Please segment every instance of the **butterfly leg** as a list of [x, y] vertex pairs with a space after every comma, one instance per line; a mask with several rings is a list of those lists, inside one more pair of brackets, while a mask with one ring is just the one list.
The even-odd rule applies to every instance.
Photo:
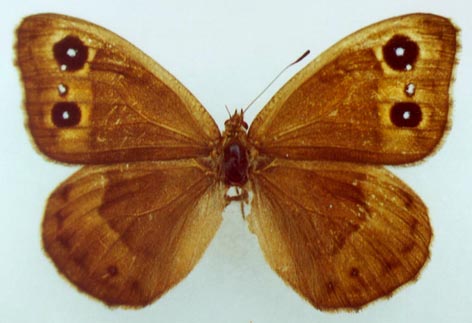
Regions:
[[242, 216], [245, 221], [246, 217], [244, 209], [244, 204], [249, 204], [249, 195], [247, 190], [245, 189], [240, 189], [239, 187], [235, 187], [236, 195], [230, 196], [232, 195], [225, 194], [225, 198], [226, 204], [227, 205], [234, 201], [240, 202], [241, 212]]

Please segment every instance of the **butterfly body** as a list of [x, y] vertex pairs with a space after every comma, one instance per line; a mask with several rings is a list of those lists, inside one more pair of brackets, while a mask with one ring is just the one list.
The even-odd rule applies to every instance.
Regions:
[[216, 160], [216, 165], [221, 165], [221, 172], [220, 179], [227, 185], [241, 187], [245, 185], [249, 178], [248, 174], [250, 165], [249, 146], [247, 139], [247, 125], [244, 120], [243, 113], [242, 111], [239, 113], [235, 112], [225, 123], [225, 130], [223, 134], [221, 143], [218, 155], [222, 155], [221, 160]]
[[[187, 276], [202, 256], [222, 221], [221, 215], [229, 200], [246, 200], [248, 191], [252, 191], [251, 212], [246, 219], [252, 232], [256, 235], [268, 263], [283, 280], [314, 306], [322, 310], [357, 309], [377, 299], [391, 295], [398, 287], [416, 279], [428, 258], [432, 232], [426, 206], [413, 190], [381, 165], [417, 162], [434, 151], [448, 127], [452, 75], [457, 47], [457, 30], [447, 18], [428, 14], [413, 14], [392, 18], [365, 28], [343, 39], [311, 62], [291, 79], [266, 105], [248, 128], [242, 111], [227, 119], [222, 135], [212, 118], [194, 96], [167, 71], [131, 44], [106, 29], [80, 19], [52, 14], [41, 14], [25, 18], [17, 30], [17, 60], [25, 90], [27, 124], [36, 145], [47, 157], [60, 162], [86, 165], [58, 186], [48, 199], [42, 227], [44, 249], [59, 271], [82, 291], [112, 306], [142, 307], [154, 301]], [[244, 191], [241, 195], [228, 199], [227, 192], [232, 185]]]

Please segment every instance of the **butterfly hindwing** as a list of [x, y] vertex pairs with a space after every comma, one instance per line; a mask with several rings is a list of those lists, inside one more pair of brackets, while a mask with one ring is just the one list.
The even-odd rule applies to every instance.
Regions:
[[148, 305], [180, 281], [191, 271], [202, 255], [220, 225], [222, 212], [225, 206], [223, 185], [214, 181], [194, 160], [175, 162], [142, 162], [101, 166], [88, 166], [83, 168], [60, 185], [51, 195], [48, 201], [43, 222], [43, 242], [45, 250], [54, 262], [59, 271], [80, 289], [110, 305], [122, 305], [136, 307]]
[[25, 103], [28, 119], [28, 126], [39, 149], [49, 157], [63, 162], [92, 164], [141, 160], [165, 160], [188, 157], [207, 156], [212, 149], [208, 145], [219, 138], [219, 130], [211, 117], [191, 93], [180, 84], [174, 77], [146, 55], [129, 43], [106, 29], [75, 18], [52, 14], [41, 14], [25, 18], [17, 30], [17, 59], [25, 89]]
[[256, 234], [267, 261], [280, 277], [317, 308], [326, 310], [359, 308], [377, 298], [390, 295], [396, 288], [415, 278], [429, 256], [429, 246], [432, 234], [426, 207], [418, 196], [399, 179], [381, 167], [338, 162], [307, 162], [278, 160], [259, 173], [254, 175], [252, 210], [249, 220], [252, 231]]

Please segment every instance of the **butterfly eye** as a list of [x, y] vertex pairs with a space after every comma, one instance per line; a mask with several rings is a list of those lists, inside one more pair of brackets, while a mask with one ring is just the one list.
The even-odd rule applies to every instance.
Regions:
[[54, 105], [52, 112], [52, 120], [55, 125], [60, 128], [76, 126], [80, 122], [81, 116], [81, 112], [79, 106], [74, 102], [59, 102]]
[[245, 127], [243, 128], [247, 130], [248, 128], [248, 124], [244, 121], [242, 121], [242, 126]]
[[386, 62], [392, 69], [400, 71], [407, 71], [411, 70], [418, 57], [419, 53], [419, 48], [417, 44], [406, 36], [399, 35], [395, 35], [383, 47], [383, 55]]
[[72, 36], [68, 36], [63, 39], [55, 44], [53, 48], [54, 57], [62, 70], [72, 71], [76, 71], [82, 69], [86, 62], [88, 57], [88, 48], [84, 44], [78, 37]]
[[401, 102], [395, 104], [392, 108], [390, 112], [390, 118], [393, 124], [399, 127], [414, 127], [418, 126], [422, 119], [422, 115], [421, 108], [416, 103], [410, 102]]

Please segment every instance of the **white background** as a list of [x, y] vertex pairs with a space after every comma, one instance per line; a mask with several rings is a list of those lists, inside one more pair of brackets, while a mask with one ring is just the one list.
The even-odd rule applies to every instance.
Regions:
[[[156, 1], [83, 0], [79, 1], [22, 1], [2, 1], [0, 8], [0, 90], [1, 94], [0, 143], [1, 154], [0, 208], [0, 322], [326, 322], [472, 322], [472, 211], [471, 179], [472, 159], [471, 131], [472, 125], [472, 25], [470, 1], [449, 0], [445, 1], [340, 1], [336, 0], [310, 1]], [[41, 12], [57, 12], [86, 19], [114, 31], [136, 45], [166, 68], [194, 93], [221, 126], [226, 118], [225, 104], [232, 109], [244, 107], [281, 68], [309, 48], [313, 51], [311, 57], [286, 73], [250, 111], [248, 118], [249, 123], [271, 95], [294, 73], [316, 55], [343, 37], [360, 28], [388, 17], [415, 12], [429, 12], [449, 17], [462, 29], [461, 38], [462, 47], [454, 88], [453, 126], [441, 149], [423, 163], [409, 167], [393, 168], [394, 172], [415, 189], [429, 207], [435, 235], [432, 247], [432, 258], [416, 283], [403, 288], [390, 299], [376, 302], [357, 313], [325, 313], [315, 309], [284, 284], [265, 262], [255, 238], [249, 232], [241, 218], [238, 205], [229, 206], [225, 211], [223, 225], [201, 261], [185, 280], [152, 305], [140, 310], [110, 309], [81, 293], [59, 276], [41, 249], [40, 226], [44, 206], [49, 193], [76, 168], [48, 162], [35, 151], [25, 128], [22, 106], [22, 89], [14, 62], [14, 31], [22, 17]]]

